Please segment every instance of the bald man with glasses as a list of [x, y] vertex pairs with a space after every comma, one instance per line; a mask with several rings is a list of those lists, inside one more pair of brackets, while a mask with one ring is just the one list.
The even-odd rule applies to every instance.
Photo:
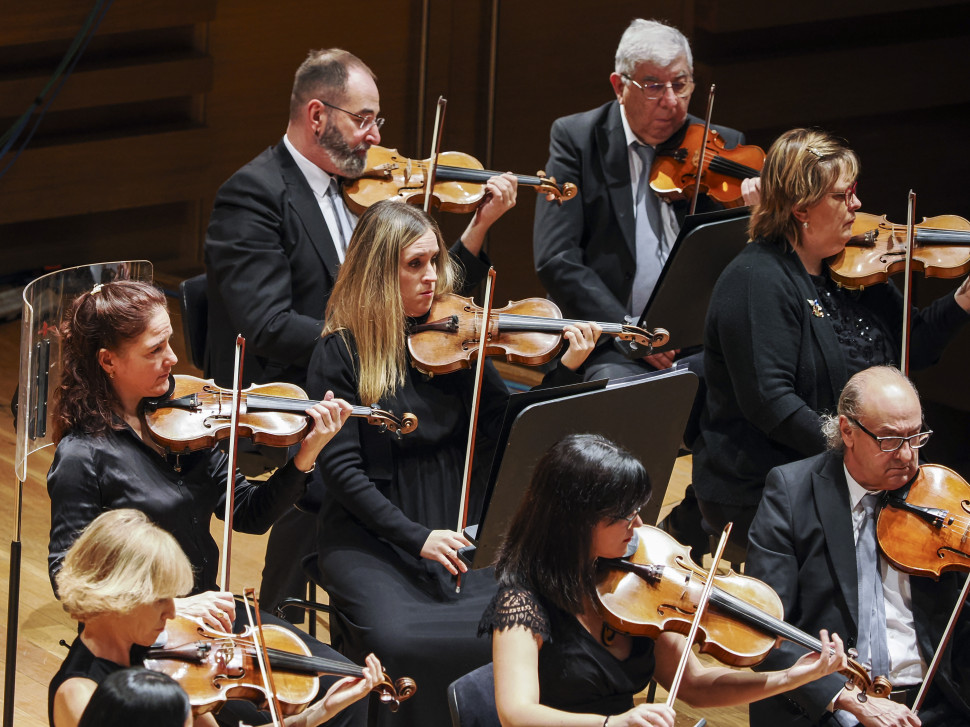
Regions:
[[[858, 692], [844, 688], [845, 679], [836, 674], [786, 694], [750, 705], [750, 722], [753, 727], [809, 725], [931, 725], [970, 725], [970, 612], [964, 610], [947, 653], [916, 717], [910, 710], [967, 574], [947, 572], [937, 581], [900, 572], [881, 555], [876, 542], [875, 521], [880, 506], [905, 496], [918, 470], [918, 451], [933, 434], [924, 424], [918, 394], [909, 380], [892, 367], [874, 367], [855, 374], [844, 387], [838, 403], [838, 414], [822, 419], [828, 452], [774, 469], [768, 476], [761, 503], [750, 529], [745, 574], [765, 581], [780, 594], [788, 622], [810, 633], [824, 627], [840, 634], [874, 676], [887, 676], [894, 688], [890, 699], [858, 700]], [[794, 662], [803, 649], [785, 641], [757, 669], [777, 669]]]

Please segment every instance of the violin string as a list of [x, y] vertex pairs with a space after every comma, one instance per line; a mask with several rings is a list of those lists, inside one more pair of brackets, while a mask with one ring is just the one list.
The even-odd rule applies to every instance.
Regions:
[[[589, 322], [571, 319], [551, 318], [521, 314], [499, 314], [499, 321], [500, 325], [504, 322], [512, 324], [516, 323], [532, 325], [543, 328], [550, 331], [560, 331], [564, 325], [574, 325], [578, 323], [584, 323]], [[606, 323], [599, 323], [604, 333], [617, 332], [623, 329], [620, 324]]]
[[748, 166], [718, 155], [713, 157], [710, 161], [709, 168], [716, 172], [742, 179], [760, 176], [760, 171]]

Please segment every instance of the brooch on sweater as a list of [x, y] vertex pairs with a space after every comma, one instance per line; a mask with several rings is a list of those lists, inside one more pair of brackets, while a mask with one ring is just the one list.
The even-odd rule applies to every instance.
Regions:
[[826, 315], [825, 314], [820, 303], [817, 297], [815, 300], [807, 299], [807, 301], [811, 307], [812, 313], [815, 317], [822, 318]]

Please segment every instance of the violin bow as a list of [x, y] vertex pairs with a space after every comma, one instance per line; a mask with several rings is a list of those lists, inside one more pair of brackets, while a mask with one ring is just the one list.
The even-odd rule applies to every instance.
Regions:
[[672, 709], [678, 693], [683, 674], [686, 668], [701, 620], [707, 605], [713, 588], [716, 571], [721, 559], [729, 538], [733, 523], [729, 522], [724, 528], [711, 566], [695, 611], [695, 615], [686, 639], [686, 645], [682, 652], [680, 661], [669, 689], [666, 705]]
[[963, 588], [952, 612], [948, 623], [941, 638], [939, 645], [928, 668], [926, 675], [919, 690], [912, 709], [913, 713], [917, 714], [922, 704], [929, 686], [937, 671], [944, 653], [955, 628], [957, 621], [970, 593], [970, 576], [965, 581]]
[[695, 182], [695, 188], [690, 209], [690, 215], [694, 215], [696, 211], [702, 176], [703, 176], [704, 164], [707, 147], [707, 140], [711, 125], [714, 96], [715, 96], [715, 84], [712, 84], [709, 93], [703, 137], [703, 142], [700, 149], [697, 170], [697, 176]]
[[236, 473], [238, 429], [238, 423], [241, 405], [242, 372], [245, 347], [245, 339], [241, 334], [237, 334], [235, 348], [233, 393], [230, 427], [228, 458], [224, 522], [223, 544], [221, 551], [219, 587], [221, 591], [228, 591], [231, 556], [231, 543], [233, 523], [234, 499], [234, 489]]
[[908, 197], [907, 228], [905, 246], [906, 253], [905, 258], [903, 304], [903, 314], [901, 346], [900, 369], [905, 376], [909, 376], [909, 336], [911, 328], [912, 275], [911, 267], [915, 234], [915, 202], [916, 196], [914, 191], [910, 189]]
[[423, 204], [423, 211], [430, 214], [430, 207], [437, 168], [438, 156], [440, 152], [441, 136], [441, 130], [443, 125], [447, 102], [444, 97], [439, 97], [437, 104], [436, 114], [433, 133], [431, 154], [429, 156], [429, 164], [426, 172], [425, 187], [425, 192]]
[[[494, 283], [496, 273], [494, 268], [490, 267], [487, 277], [482, 315], [482, 327], [479, 340], [478, 357], [476, 366], [467, 444], [457, 531], [462, 535], [467, 524], [470, 489], [480, 401], [480, 394], [483, 380], [484, 364], [490, 328], [490, 318], [493, 305]], [[456, 593], [460, 593], [461, 585], [461, 571], [459, 570], [456, 583]]]
[[254, 649], [268, 703], [269, 709], [274, 727], [282, 727], [283, 722], [282, 709], [276, 692], [275, 683], [263, 636], [262, 623], [255, 591], [252, 587], [247, 587], [244, 591], [243, 601], [249, 624], [253, 634]]

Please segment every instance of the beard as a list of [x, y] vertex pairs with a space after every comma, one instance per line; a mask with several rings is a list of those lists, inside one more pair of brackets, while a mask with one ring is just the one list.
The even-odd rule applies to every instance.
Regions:
[[359, 178], [363, 172], [366, 164], [366, 152], [371, 146], [368, 142], [363, 142], [355, 147], [350, 146], [332, 121], [328, 119], [325, 129], [317, 140], [318, 145], [326, 151], [341, 177], [353, 179]]

